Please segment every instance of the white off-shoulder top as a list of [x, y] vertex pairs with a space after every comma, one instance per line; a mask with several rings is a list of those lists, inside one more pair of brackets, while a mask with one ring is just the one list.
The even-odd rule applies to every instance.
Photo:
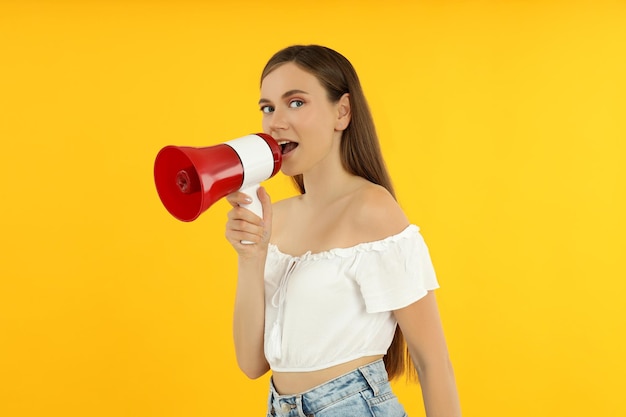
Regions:
[[302, 372], [320, 370], [365, 356], [385, 354], [391, 343], [397, 323], [392, 310], [405, 307], [425, 296], [428, 291], [439, 287], [427, 247], [417, 226], [411, 225], [399, 233], [378, 241], [363, 243], [347, 248], [339, 248], [317, 253], [308, 252], [298, 257], [282, 253], [276, 245], [270, 244], [265, 269], [265, 354], [272, 370], [286, 372]]

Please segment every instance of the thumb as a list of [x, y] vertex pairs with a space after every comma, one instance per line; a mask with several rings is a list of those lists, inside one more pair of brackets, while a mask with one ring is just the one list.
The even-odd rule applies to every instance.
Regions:
[[265, 224], [265, 229], [271, 231], [272, 215], [272, 206], [271, 199], [265, 188], [261, 186], [257, 191], [257, 195], [262, 206], [263, 214], [263, 220]]

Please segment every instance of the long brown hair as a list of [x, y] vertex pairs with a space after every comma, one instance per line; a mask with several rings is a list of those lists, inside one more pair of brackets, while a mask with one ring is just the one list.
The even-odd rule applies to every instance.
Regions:
[[[267, 63], [261, 75], [261, 82], [272, 71], [285, 63], [292, 62], [316, 77], [326, 90], [330, 101], [336, 103], [345, 93], [349, 93], [351, 112], [351, 120], [347, 128], [343, 131], [340, 148], [340, 156], [343, 167], [350, 173], [366, 179], [385, 188], [395, 197], [394, 189], [383, 159], [373, 119], [356, 72], [352, 65], [344, 56], [329, 48], [317, 45], [294, 45], [277, 52]], [[405, 373], [409, 379], [413, 378], [416, 372], [410, 357], [406, 343], [399, 327], [396, 327], [394, 338], [384, 360], [389, 379], [393, 379]], [[292, 177], [300, 193], [305, 193], [302, 174]]]

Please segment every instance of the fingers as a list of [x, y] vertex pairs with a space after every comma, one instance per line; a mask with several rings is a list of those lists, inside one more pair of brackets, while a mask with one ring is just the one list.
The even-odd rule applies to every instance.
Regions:
[[[241, 192], [236, 192], [229, 195], [226, 198], [233, 208], [228, 212], [228, 220], [226, 226], [226, 237], [240, 254], [248, 254], [265, 248], [269, 242], [269, 237], [271, 229], [271, 201], [269, 196], [262, 187], [256, 194], [261, 202], [263, 210], [263, 219], [258, 216], [251, 211], [241, 206], [249, 204], [251, 200], [249, 196]], [[246, 241], [249, 244], [241, 244]], [[257, 245], [249, 245], [250, 242]], [[250, 246], [256, 247], [258, 248], [250, 248]]]
[[250, 204], [252, 201], [251, 197], [239, 191], [230, 194], [226, 196], [226, 200], [232, 205], [230, 206], [236, 207], [242, 205]]
[[228, 214], [228, 220], [226, 226], [226, 236], [232, 244], [236, 244], [242, 241], [247, 241], [257, 243], [263, 239], [265, 230], [262, 219], [244, 207], [235, 206]]

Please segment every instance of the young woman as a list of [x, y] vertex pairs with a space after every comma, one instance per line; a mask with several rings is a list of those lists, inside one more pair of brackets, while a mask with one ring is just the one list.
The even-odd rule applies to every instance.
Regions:
[[438, 286], [428, 252], [417, 226], [411, 224], [395, 200], [392, 186], [383, 162], [373, 121], [355, 70], [344, 56], [324, 46], [290, 46], [271, 57], [262, 74], [259, 105], [263, 115], [263, 131], [274, 137], [283, 148], [282, 173], [293, 177], [301, 194], [273, 204], [263, 188], [258, 191], [264, 214], [262, 219], [240, 206], [248, 203], [250, 197], [238, 192], [226, 197], [233, 207], [229, 214], [225, 235], [238, 253], [238, 281], [234, 312], [234, 340], [239, 366], [248, 377], [257, 378], [272, 370], [267, 416], [341, 416], [406, 416], [405, 411], [391, 390], [388, 380], [408, 371], [418, 372], [427, 417], [452, 417], [461, 416], [457, 392], [433, 290]]

